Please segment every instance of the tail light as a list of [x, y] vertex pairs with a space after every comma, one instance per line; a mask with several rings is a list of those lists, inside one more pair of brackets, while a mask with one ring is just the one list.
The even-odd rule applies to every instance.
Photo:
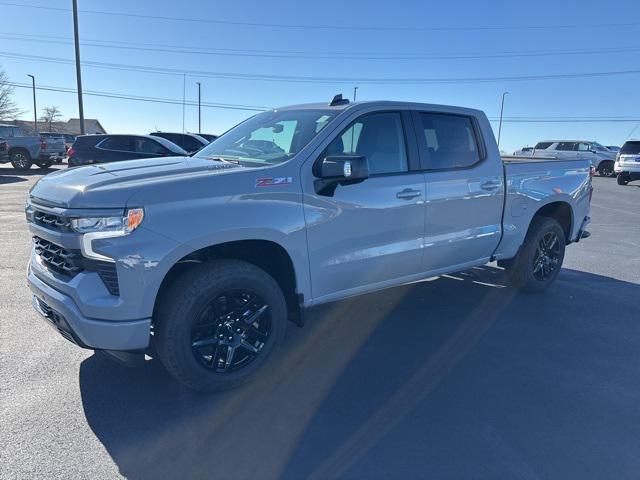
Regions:
[[41, 138], [40, 141], [40, 148], [43, 150], [47, 148], [47, 143], [45, 139], [43, 138]]
[[70, 147], [67, 151], [67, 155], [70, 157], [74, 155], [75, 153], [75, 151], [73, 147]]

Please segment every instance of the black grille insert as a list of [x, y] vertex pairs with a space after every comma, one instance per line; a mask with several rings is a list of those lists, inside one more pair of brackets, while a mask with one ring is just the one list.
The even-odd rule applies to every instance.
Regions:
[[119, 296], [119, 286], [116, 268], [115, 263], [103, 262], [96, 262], [96, 269], [98, 274], [107, 288], [111, 295]]
[[83, 271], [88, 271], [97, 272], [105, 286], [111, 295], [119, 296], [119, 286], [117, 272], [115, 263], [110, 262], [90, 260], [83, 257], [80, 250], [67, 250], [57, 245], [38, 236], [34, 236], [33, 241], [35, 246], [35, 250], [42, 262], [49, 270], [54, 272], [67, 278], [72, 278], [79, 273]]
[[59, 274], [72, 277], [84, 270], [83, 262], [83, 258], [79, 251], [75, 250], [67, 250], [53, 243], [36, 236], [33, 239], [36, 251], [47, 268]]
[[34, 223], [43, 227], [59, 231], [67, 232], [72, 231], [70, 219], [65, 217], [54, 214], [44, 212], [36, 210], [33, 215]]

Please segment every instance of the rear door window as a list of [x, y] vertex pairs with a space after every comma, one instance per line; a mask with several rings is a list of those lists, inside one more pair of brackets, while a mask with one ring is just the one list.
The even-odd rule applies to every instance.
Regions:
[[429, 170], [439, 170], [470, 167], [477, 163], [481, 160], [479, 147], [471, 118], [466, 116], [434, 113], [420, 113], [423, 140], [426, 144], [427, 166]]
[[110, 137], [104, 140], [97, 146], [102, 149], [120, 151], [133, 151], [132, 138], [128, 136], [116, 136], [114, 137]]
[[554, 142], [540, 142], [536, 144], [535, 149], [546, 149], [550, 147], [553, 143]]
[[576, 148], [575, 142], [560, 142], [556, 148], [556, 150], [563, 151], [572, 151]]
[[141, 137], [136, 137], [134, 140], [135, 151], [139, 153], [152, 154], [156, 154], [161, 155], [167, 152], [166, 151], [165, 148], [157, 142], [153, 140], [147, 138]]

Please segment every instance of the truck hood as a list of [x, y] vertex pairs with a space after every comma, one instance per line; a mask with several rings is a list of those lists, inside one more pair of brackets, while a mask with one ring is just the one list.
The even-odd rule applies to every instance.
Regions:
[[151, 182], [163, 182], [170, 183], [183, 180], [187, 177], [200, 174], [215, 175], [245, 169], [237, 165], [194, 157], [167, 157], [90, 165], [58, 171], [45, 176], [36, 183], [29, 193], [31, 201], [54, 207], [71, 208], [123, 208], [130, 197]]

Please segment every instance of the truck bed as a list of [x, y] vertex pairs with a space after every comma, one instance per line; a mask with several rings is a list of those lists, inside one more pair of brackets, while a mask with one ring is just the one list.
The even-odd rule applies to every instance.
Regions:
[[591, 184], [590, 179], [590, 162], [585, 159], [574, 159], [562, 160], [546, 157], [503, 156], [502, 158], [506, 187], [503, 220], [503, 236], [496, 252], [495, 259], [514, 257], [524, 239], [533, 214], [549, 202], [564, 202], [572, 207], [573, 216], [572, 223], [568, 228], [567, 242], [575, 241], [589, 210]]

